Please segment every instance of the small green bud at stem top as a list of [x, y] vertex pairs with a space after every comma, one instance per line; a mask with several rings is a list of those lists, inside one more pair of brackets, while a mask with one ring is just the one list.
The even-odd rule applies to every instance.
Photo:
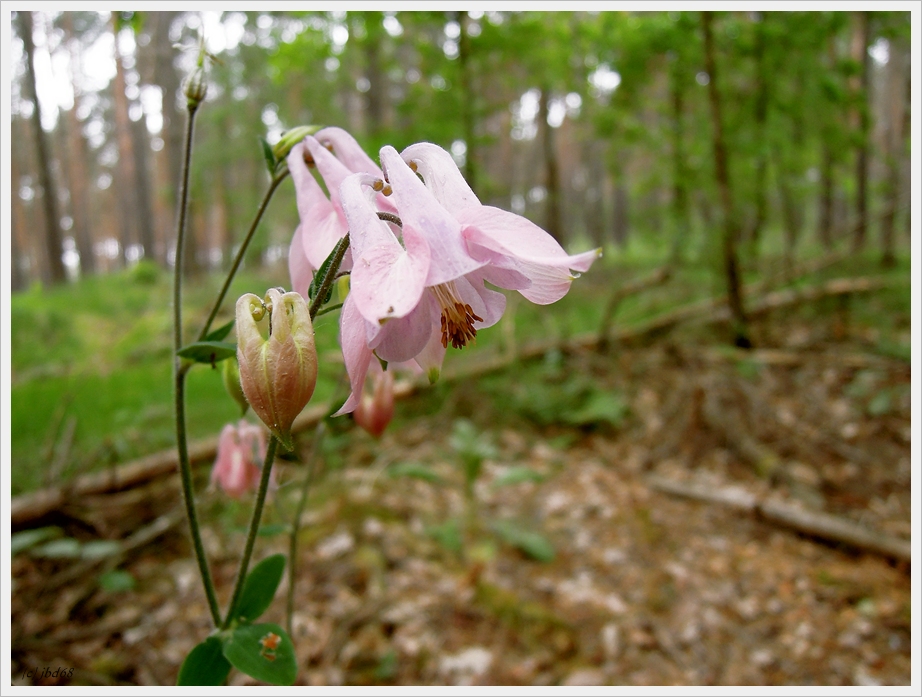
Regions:
[[312, 135], [320, 129], [320, 126], [308, 125], [302, 125], [288, 130], [283, 133], [280, 139], [273, 147], [273, 154], [277, 160], [282, 160], [286, 158], [292, 148], [303, 140], [307, 135]]

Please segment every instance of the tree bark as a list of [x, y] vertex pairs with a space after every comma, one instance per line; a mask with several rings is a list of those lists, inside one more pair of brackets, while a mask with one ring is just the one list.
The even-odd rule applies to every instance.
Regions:
[[880, 229], [882, 252], [881, 262], [884, 267], [893, 267], [896, 262], [894, 246], [895, 239], [894, 234], [896, 211], [900, 200], [903, 141], [906, 106], [904, 102], [904, 85], [907, 60], [905, 51], [901, 42], [891, 40], [886, 76], [886, 155], [887, 173], [885, 193], [885, 206]]
[[49, 283], [60, 283], [67, 279], [62, 257], [62, 236], [57, 197], [57, 189], [53, 178], [51, 156], [48, 140], [41, 123], [41, 108], [37, 97], [33, 34], [33, 19], [31, 13], [26, 11], [18, 11], [17, 17], [20, 36], [23, 41], [27, 62], [27, 71], [24, 85], [26, 98], [34, 104], [31, 119], [41, 186], [45, 228], [44, 235], [46, 265], [43, 270], [44, 280]]
[[550, 93], [550, 88], [546, 85], [540, 89], [538, 124], [542, 138], [542, 148], [544, 159], [544, 181], [546, 193], [545, 218], [545, 228], [559, 243], [564, 244], [560, 222], [560, 197], [559, 168], [555, 144], [553, 129], [548, 122]]
[[713, 126], [713, 146], [716, 176], [723, 212], [723, 233], [722, 246], [724, 269], [726, 275], [728, 304], [731, 311], [735, 345], [747, 348], [752, 346], [743, 305], [740, 274], [736, 247], [739, 236], [739, 226], [735, 212], [728, 168], [728, 161], [723, 130], [720, 95], [718, 90], [714, 42], [711, 25], [713, 16], [708, 12], [701, 12], [701, 23], [704, 36], [706, 69], [709, 76], [708, 90]]
[[688, 188], [688, 167], [684, 141], [685, 140], [684, 123], [685, 101], [684, 88], [678, 66], [674, 66], [670, 73], [670, 88], [672, 112], [672, 175], [673, 181], [672, 210], [675, 227], [674, 237], [671, 247], [670, 259], [672, 264], [680, 263], [690, 230], [689, 220], [690, 214]]
[[767, 216], [767, 192], [768, 146], [767, 122], [769, 99], [769, 86], [768, 71], [765, 58], [765, 29], [764, 24], [768, 19], [768, 15], [762, 14], [755, 28], [755, 55], [757, 80], [755, 105], [753, 115], [759, 148], [756, 159], [755, 184], [755, 217], [748, 235], [752, 260], [757, 259], [762, 230]]
[[853, 59], [860, 60], [862, 67], [859, 91], [859, 130], [860, 140], [856, 160], [856, 211], [858, 218], [853, 240], [853, 247], [856, 252], [864, 248], [867, 236], [869, 156], [870, 142], [869, 142], [871, 119], [869, 94], [870, 84], [871, 60], [868, 52], [870, 12], [864, 11], [858, 13], [853, 41]]
[[463, 132], [464, 141], [467, 149], [464, 170], [465, 178], [469, 186], [476, 191], [476, 176], [475, 117], [474, 108], [476, 96], [472, 85], [471, 44], [468, 27], [470, 20], [467, 10], [455, 13], [460, 28], [458, 57], [462, 91], [461, 100]]

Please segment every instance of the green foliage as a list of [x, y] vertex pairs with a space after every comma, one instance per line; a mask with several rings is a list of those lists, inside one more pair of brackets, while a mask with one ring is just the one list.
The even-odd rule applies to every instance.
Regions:
[[488, 435], [479, 432], [473, 423], [465, 419], [459, 419], [454, 422], [452, 433], [449, 438], [449, 445], [460, 458], [464, 473], [466, 486], [469, 490], [480, 474], [483, 460], [497, 457], [497, 452]]
[[495, 521], [490, 528], [505, 542], [525, 553], [530, 558], [547, 563], [552, 561], [555, 557], [555, 551], [553, 546], [544, 536], [532, 530], [521, 527], [510, 521]]
[[495, 479], [492, 486], [495, 488], [499, 488], [511, 485], [527, 482], [540, 482], [545, 480], [545, 476], [525, 466], [515, 466], [507, 469]]
[[129, 572], [125, 570], [114, 570], [102, 573], [97, 581], [101, 589], [110, 593], [121, 593], [133, 590], [136, 585], [136, 581], [133, 575]]
[[388, 469], [388, 475], [392, 478], [409, 477], [423, 480], [434, 484], [438, 484], [442, 482], [442, 478], [428, 467], [418, 463], [406, 462], [408, 463], [399, 463], [393, 466]]
[[218, 362], [223, 361], [236, 356], [237, 345], [233, 343], [214, 341], [201, 341], [187, 345], [178, 350], [177, 354], [182, 357], [198, 362], [213, 365]]
[[426, 527], [425, 531], [431, 537], [437, 541], [442, 547], [451, 552], [459, 555], [463, 549], [463, 540], [460, 528], [457, 521], [450, 520], [439, 524]]
[[297, 677], [297, 665], [294, 648], [290, 638], [282, 628], [274, 624], [266, 623], [257, 625], [246, 625], [236, 628], [223, 643], [223, 655], [231, 665], [257, 680], [278, 685], [292, 685]]
[[44, 527], [25, 530], [12, 534], [10, 540], [10, 555], [14, 556], [19, 553], [27, 550], [39, 544], [63, 535], [63, 530], [56, 526], [48, 526]]
[[231, 668], [230, 662], [224, 657], [222, 640], [216, 636], [211, 636], [203, 642], [197, 645], [187, 656], [180, 669], [177, 680], [177, 686], [207, 686], [222, 685], [226, 680]]
[[269, 606], [281, 581], [286, 561], [285, 555], [277, 554], [264, 559], [251, 570], [247, 576], [240, 599], [234, 611], [234, 618], [242, 622], [252, 622], [261, 616]]

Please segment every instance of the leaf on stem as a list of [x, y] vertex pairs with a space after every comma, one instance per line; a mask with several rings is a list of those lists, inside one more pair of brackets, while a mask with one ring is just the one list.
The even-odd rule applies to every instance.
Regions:
[[231, 668], [231, 663], [224, 657], [222, 642], [217, 636], [211, 636], [203, 642], [194, 647], [183, 662], [178, 675], [177, 686], [221, 686], [226, 680]]
[[227, 323], [212, 331], [204, 337], [203, 341], [216, 342], [221, 342], [229, 334], [235, 323], [235, 319], [232, 319]]
[[269, 606], [281, 581], [286, 561], [284, 554], [277, 554], [266, 558], [254, 567], [247, 576], [238, 604], [234, 611], [234, 618], [243, 622], [251, 622], [261, 616]]
[[177, 351], [177, 355], [194, 361], [211, 365], [235, 356], [237, 352], [237, 348], [236, 344], [222, 341], [201, 341], [188, 344]]
[[234, 630], [224, 642], [223, 649], [224, 657], [236, 668], [255, 679], [272, 684], [281, 685], [293, 685], [297, 676], [297, 664], [293, 645], [287, 633], [278, 625], [268, 623], [256, 625], [245, 625]]

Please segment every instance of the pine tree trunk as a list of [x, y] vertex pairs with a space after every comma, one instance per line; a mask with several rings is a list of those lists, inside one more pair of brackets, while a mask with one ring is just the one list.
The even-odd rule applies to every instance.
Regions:
[[67, 279], [62, 257], [62, 236], [58, 209], [57, 192], [52, 173], [51, 155], [47, 137], [41, 123], [41, 108], [37, 98], [33, 35], [33, 21], [31, 13], [26, 11], [18, 11], [17, 16], [19, 33], [24, 45], [27, 62], [26, 78], [24, 82], [25, 96], [34, 104], [31, 119], [41, 186], [44, 215], [44, 238], [46, 266], [43, 270], [44, 280], [49, 283], [60, 283]]
[[688, 167], [685, 149], [684, 118], [685, 107], [684, 96], [684, 83], [677, 67], [670, 71], [670, 86], [672, 113], [672, 165], [673, 190], [672, 197], [672, 209], [674, 224], [674, 238], [672, 243], [670, 257], [673, 264], [680, 263], [690, 232], [689, 220], [690, 216], [688, 188]]
[[469, 186], [476, 191], [475, 134], [475, 124], [474, 105], [476, 97], [472, 84], [471, 45], [468, 27], [470, 19], [466, 11], [457, 12], [457, 21], [460, 27], [458, 60], [461, 77], [463, 138], [467, 149], [464, 170], [465, 178]]
[[744, 311], [739, 267], [736, 248], [739, 236], [739, 227], [734, 206], [728, 166], [727, 152], [724, 140], [720, 95], [718, 89], [715, 51], [711, 24], [713, 19], [710, 12], [701, 12], [701, 21], [704, 38], [706, 70], [709, 76], [708, 90], [713, 126], [713, 146], [716, 176], [723, 212], [723, 230], [722, 251], [727, 284], [728, 303], [733, 320], [734, 342], [737, 346], [749, 348], [752, 344], [750, 339], [747, 321]]
[[868, 51], [870, 13], [865, 11], [858, 14], [856, 31], [853, 40], [853, 59], [860, 60], [862, 67], [859, 92], [859, 122], [860, 144], [858, 148], [856, 160], [856, 214], [858, 218], [853, 239], [853, 248], [857, 251], [863, 249], [867, 238], [868, 220], [868, 192], [871, 109], [869, 96], [871, 61]]
[[767, 122], [769, 99], [769, 85], [768, 72], [765, 59], [765, 23], [770, 15], [762, 14], [755, 28], [755, 54], [757, 78], [756, 96], [754, 112], [755, 131], [760, 145], [756, 160], [755, 183], [755, 216], [749, 234], [750, 254], [753, 262], [757, 259], [762, 232], [767, 216], [767, 192], [768, 146]]
[[895, 240], [894, 234], [896, 211], [900, 203], [903, 140], [904, 113], [906, 109], [903, 98], [903, 92], [907, 60], [902, 42], [891, 40], [886, 76], [886, 104], [887, 108], [886, 133], [886, 158], [887, 170], [884, 211], [881, 221], [882, 266], [891, 267], [896, 263], [894, 244]]
[[560, 223], [560, 197], [559, 168], [553, 130], [548, 122], [550, 90], [548, 86], [544, 86], [541, 91], [539, 102], [538, 126], [542, 136], [542, 150], [544, 158], [544, 168], [546, 197], [545, 216], [545, 229], [559, 242], [563, 245], [565, 241], [562, 236], [562, 231]]

